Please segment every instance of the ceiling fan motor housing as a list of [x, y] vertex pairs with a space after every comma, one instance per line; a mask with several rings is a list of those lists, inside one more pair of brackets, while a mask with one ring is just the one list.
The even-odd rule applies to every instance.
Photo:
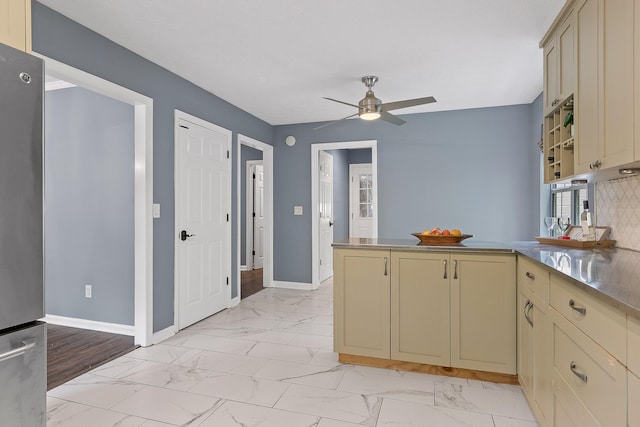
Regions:
[[368, 90], [366, 94], [365, 98], [359, 101], [359, 106], [360, 114], [367, 113], [379, 113], [381, 109], [381, 100], [375, 97], [373, 91]]

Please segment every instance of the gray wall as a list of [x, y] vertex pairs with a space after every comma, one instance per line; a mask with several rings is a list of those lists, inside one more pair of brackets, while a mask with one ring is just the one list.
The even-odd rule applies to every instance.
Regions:
[[240, 220], [241, 222], [241, 236], [240, 241], [241, 247], [240, 258], [241, 256], [240, 265], [246, 265], [246, 228], [247, 190], [246, 176], [247, 172], [247, 166], [246, 162], [250, 160], [263, 160], [263, 155], [262, 151], [256, 149], [245, 145], [241, 145], [241, 200], [240, 198], [241, 206]]
[[[45, 269], [46, 313], [62, 316], [129, 325], [134, 324], [134, 129], [134, 112], [132, 106], [81, 88], [70, 88], [46, 92], [45, 97]], [[84, 298], [84, 287], [87, 283], [93, 286], [93, 298]]]
[[[311, 241], [298, 237], [311, 235], [310, 144], [374, 139], [378, 141], [379, 237], [411, 238], [410, 233], [437, 226], [444, 228], [457, 228], [474, 235], [476, 240], [496, 240], [500, 241], [523, 240], [531, 237], [531, 220], [534, 203], [530, 194], [533, 159], [531, 145], [531, 105], [513, 106], [405, 115], [407, 123], [400, 127], [384, 122], [363, 123], [359, 120], [348, 120], [313, 132], [314, 123], [275, 127], [274, 140], [281, 140], [287, 135], [294, 135], [298, 141], [294, 147], [285, 148], [277, 144], [274, 149], [274, 252], [279, 255], [274, 258], [274, 276], [277, 280], [311, 282]], [[305, 215], [293, 218], [292, 205], [303, 204]]]
[[[154, 220], [153, 251], [153, 330], [158, 331], [174, 324], [174, 109], [178, 109], [233, 131], [234, 142], [239, 133], [269, 144], [273, 142], [273, 130], [272, 126], [166, 70], [44, 6], [34, 0], [32, 6], [33, 50], [54, 59], [132, 90], [153, 98], [154, 119], [153, 132], [154, 141], [153, 168], [154, 202], [161, 204], [162, 217]], [[232, 231], [236, 229], [236, 162], [232, 160]], [[237, 265], [237, 237], [234, 231], [232, 235], [232, 265]], [[232, 296], [238, 296], [238, 280], [235, 267], [232, 272]], [[237, 157], [235, 142], [232, 146], [232, 159]]]
[[351, 150], [348, 150], [348, 160], [350, 164], [358, 164], [371, 163], [372, 155], [371, 149], [355, 149]]

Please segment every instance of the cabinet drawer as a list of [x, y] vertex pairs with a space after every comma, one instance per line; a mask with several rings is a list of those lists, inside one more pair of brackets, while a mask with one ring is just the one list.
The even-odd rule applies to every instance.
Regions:
[[627, 334], [626, 329], [626, 316], [618, 310], [590, 295], [552, 273], [550, 281], [550, 304], [560, 313], [620, 361], [626, 365], [627, 356], [626, 347]]
[[639, 320], [628, 315], [627, 327], [628, 339], [628, 353], [627, 357], [628, 361], [627, 368], [637, 376], [640, 376], [640, 320]]
[[602, 426], [593, 416], [558, 373], [554, 370], [552, 378], [553, 390], [553, 419], [549, 421], [549, 426], [563, 426], [598, 427]]
[[529, 288], [539, 297], [545, 302], [548, 303], [549, 299], [549, 293], [550, 273], [546, 269], [535, 262], [528, 259], [522, 256], [518, 256], [517, 275], [517, 279], [518, 283]]
[[574, 325], [554, 310], [550, 310], [553, 322], [553, 371], [558, 374], [601, 424], [609, 426], [624, 426], [626, 422], [626, 370], [623, 365], [584, 334]]

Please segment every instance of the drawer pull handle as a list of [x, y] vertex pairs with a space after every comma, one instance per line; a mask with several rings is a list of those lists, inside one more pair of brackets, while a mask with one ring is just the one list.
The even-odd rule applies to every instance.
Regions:
[[31, 338], [25, 340], [20, 343], [20, 346], [4, 353], [0, 354], [0, 362], [1, 362], [23, 355], [27, 352], [34, 349], [36, 344], [35, 338]]
[[526, 271], [525, 276], [528, 278], [532, 280], [535, 280], [535, 275], [529, 272], [527, 272]]
[[570, 308], [577, 312], [581, 313], [582, 315], [586, 315], [586, 308], [582, 307], [577, 307], [575, 306], [575, 302], [572, 298], [571, 300], [570, 298], [569, 303]]
[[447, 260], [443, 260], [444, 272], [443, 279], [447, 279]]
[[384, 257], [384, 276], [387, 276], [388, 274], [387, 266], [388, 264], [388, 258], [386, 257]]
[[454, 275], [453, 279], [458, 279], [458, 271], [457, 273], [458, 261], [456, 260], [454, 260]]
[[588, 379], [587, 376], [588, 375], [582, 374], [576, 371], [576, 366], [575, 362], [572, 361], [570, 364], [570, 369], [575, 376], [576, 376], [585, 383], [587, 383]]

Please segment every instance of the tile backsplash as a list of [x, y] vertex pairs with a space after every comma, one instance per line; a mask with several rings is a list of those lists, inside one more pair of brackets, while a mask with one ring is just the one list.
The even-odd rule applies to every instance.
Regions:
[[596, 210], [595, 214], [596, 226], [611, 226], [611, 234], [610, 238], [617, 241], [615, 246], [640, 251], [640, 176], [634, 176], [595, 184], [595, 204]]

